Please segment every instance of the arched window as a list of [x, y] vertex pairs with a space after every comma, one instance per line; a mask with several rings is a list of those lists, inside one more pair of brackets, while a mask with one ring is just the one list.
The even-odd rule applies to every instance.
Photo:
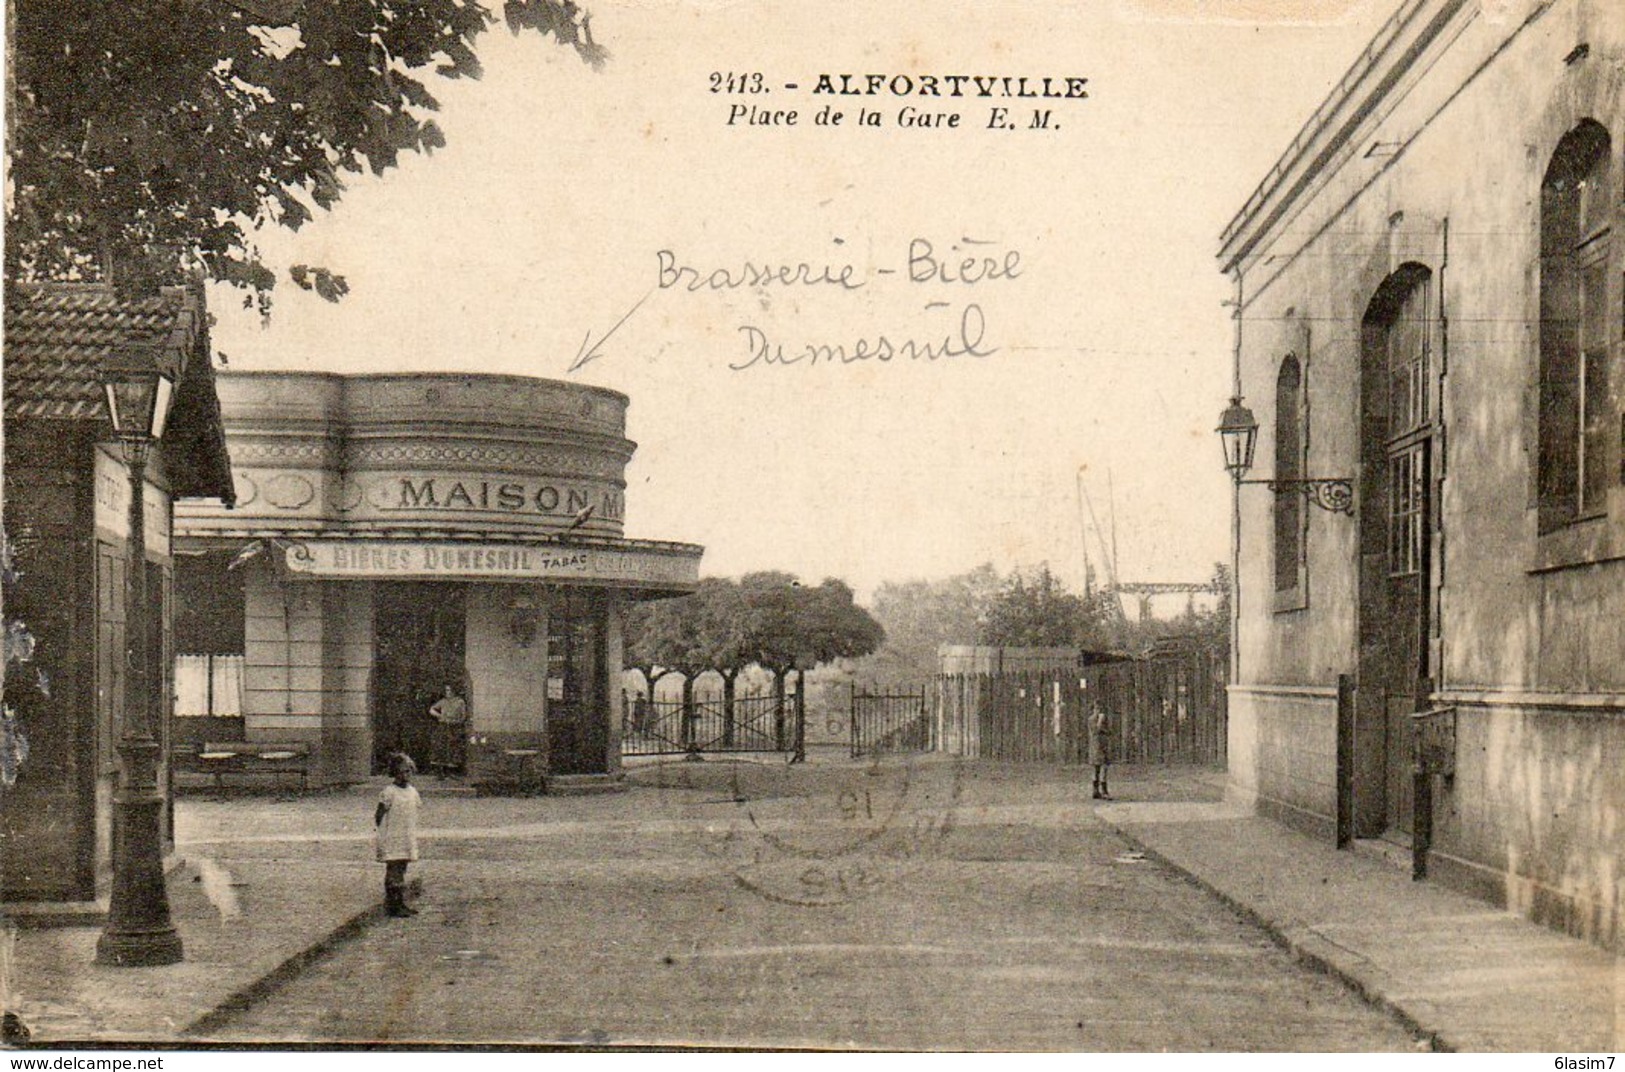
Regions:
[[1613, 202], [1610, 192], [1610, 139], [1604, 127], [1588, 118], [1563, 137], [1554, 152], [1542, 184], [1540, 230], [1541, 238], [1538, 499], [1540, 530], [1548, 531], [1604, 511], [1611, 472], [1608, 460], [1612, 410], [1609, 399], [1610, 353], [1606, 299]]
[[[1277, 379], [1275, 399], [1275, 445], [1274, 474], [1277, 481], [1298, 481], [1304, 477], [1304, 430], [1302, 396], [1302, 370], [1297, 355], [1289, 354], [1282, 362]], [[1304, 553], [1305, 502], [1300, 487], [1291, 485], [1276, 487], [1274, 505], [1274, 567], [1276, 592], [1290, 592], [1300, 586]]]

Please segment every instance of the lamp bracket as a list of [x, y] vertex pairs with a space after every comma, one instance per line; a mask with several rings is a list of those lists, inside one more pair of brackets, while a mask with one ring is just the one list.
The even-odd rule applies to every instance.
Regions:
[[1280, 480], [1266, 479], [1238, 480], [1237, 485], [1264, 485], [1276, 493], [1295, 489], [1301, 492], [1310, 503], [1324, 510], [1355, 516], [1353, 478], [1306, 478]]

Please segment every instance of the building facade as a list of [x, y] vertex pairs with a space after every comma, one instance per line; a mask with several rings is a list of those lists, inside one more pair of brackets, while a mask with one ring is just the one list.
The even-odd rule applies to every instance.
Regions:
[[121, 295], [103, 285], [10, 286], [6, 296], [4, 414], [5, 528], [15, 582], [7, 584], [5, 617], [22, 623], [35, 642], [30, 660], [9, 666], [5, 692], [7, 784], [0, 784], [0, 893], [10, 914], [94, 913], [104, 907], [111, 877], [113, 802], [120, 767], [115, 745], [139, 698], [128, 688], [126, 587], [132, 562], [130, 522], [131, 472], [113, 436], [100, 376], [110, 361], [139, 353], [175, 382], [167, 425], [145, 465], [140, 563], [146, 572], [148, 631], [148, 724], [167, 752], [174, 593], [172, 506], [180, 498], [198, 495], [230, 503], [233, 491], [210, 362], [207, 322], [201, 287], [171, 287], [139, 296]]
[[[624, 539], [625, 467], [636, 446], [625, 437], [626, 395], [588, 386], [516, 376], [233, 373], [218, 378], [223, 414], [239, 491], [237, 505], [188, 504], [177, 512], [178, 598], [185, 611], [177, 626], [177, 724], [193, 739], [295, 744], [311, 752], [311, 781], [343, 784], [383, 772], [390, 752], [405, 751], [422, 765], [493, 787], [566, 789], [613, 786], [619, 779], [621, 612], [628, 600], [683, 594], [696, 587], [701, 549], [693, 545]], [[461, 702], [449, 720], [437, 705], [449, 693]]]
[[[1236, 675], [1230, 698], [1229, 757], [1233, 790], [1267, 813], [1322, 835], [1428, 841], [1427, 874], [1570, 932], [1619, 949], [1625, 844], [1625, 454], [1625, 10], [1614, 0], [1405, 0], [1226, 229], [1220, 255], [1239, 297], [1236, 391], [1259, 416], [1256, 480], [1349, 479], [1354, 514], [1318, 509], [1302, 485], [1237, 486]], [[1425, 777], [1412, 773], [1421, 732]]]

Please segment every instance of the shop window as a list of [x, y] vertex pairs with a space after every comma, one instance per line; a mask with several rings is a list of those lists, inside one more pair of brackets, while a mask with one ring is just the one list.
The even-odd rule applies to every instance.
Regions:
[[[1289, 598], [1294, 594], [1300, 597], [1304, 582], [1306, 541], [1306, 503], [1301, 488], [1295, 485], [1277, 486], [1274, 493], [1274, 568], [1277, 609], [1298, 609], [1303, 605], [1302, 600]], [[1305, 473], [1304, 383], [1301, 364], [1296, 354], [1289, 354], [1282, 362], [1277, 379], [1275, 399], [1275, 479], [1283, 482], [1303, 480]]]
[[178, 654], [175, 660], [175, 717], [242, 717], [242, 705], [245, 656], [239, 654]]
[[243, 571], [230, 569], [230, 554], [178, 557], [175, 572], [175, 610], [174, 715], [179, 718], [225, 717], [243, 717], [245, 657], [245, 593]]
[[1600, 124], [1587, 119], [1562, 138], [1549, 164], [1541, 190], [1541, 260], [1539, 354], [1538, 503], [1540, 531], [1546, 532], [1605, 512], [1607, 489], [1619, 476], [1619, 462], [1610, 463], [1611, 439], [1616, 423], [1609, 387], [1611, 359], [1607, 294], [1614, 208], [1610, 179], [1610, 138]]

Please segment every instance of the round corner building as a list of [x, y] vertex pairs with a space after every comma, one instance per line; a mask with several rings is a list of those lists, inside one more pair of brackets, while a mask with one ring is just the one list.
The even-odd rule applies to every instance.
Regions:
[[204, 502], [176, 505], [174, 738], [209, 754], [209, 741], [252, 742], [308, 755], [308, 781], [336, 785], [384, 772], [391, 753], [406, 752], [425, 770], [464, 775], [473, 784], [521, 790], [609, 789], [620, 780], [621, 612], [629, 601], [685, 594], [697, 586], [700, 546], [623, 538], [625, 468], [636, 446], [625, 437], [626, 395], [589, 386], [518, 376], [445, 374], [222, 373], [217, 386], [238, 495], [235, 508]]

